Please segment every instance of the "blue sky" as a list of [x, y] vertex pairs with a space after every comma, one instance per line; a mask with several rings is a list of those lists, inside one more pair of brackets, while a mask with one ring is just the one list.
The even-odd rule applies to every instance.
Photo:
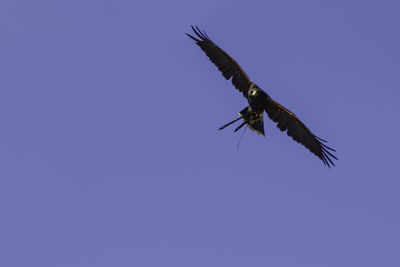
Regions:
[[[1, 266], [200, 266], [323, 266], [400, 266], [400, 235], [398, 150], [400, 133], [398, 103], [400, 96], [399, 1], [276, 1], [19, 1], [3, 0], [0, 4], [0, 74], [0, 161], [0, 234]], [[266, 139], [247, 130], [238, 152], [236, 148], [241, 133], [233, 134], [233, 128], [217, 131], [218, 127], [236, 117], [238, 112], [247, 105], [246, 101], [209, 61], [193, 41], [185, 36], [192, 24], [200, 27], [222, 48], [237, 60], [250, 77], [274, 99], [290, 109], [317, 135], [329, 141], [329, 145], [337, 150], [337, 167], [329, 169], [314, 155], [279, 131], [274, 123], [265, 118]]]

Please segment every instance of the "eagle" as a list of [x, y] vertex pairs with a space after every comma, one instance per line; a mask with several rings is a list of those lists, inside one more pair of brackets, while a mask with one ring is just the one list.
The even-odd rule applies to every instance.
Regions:
[[233, 131], [235, 132], [246, 125], [253, 131], [260, 135], [265, 136], [263, 122], [263, 115], [265, 111], [269, 118], [273, 121], [277, 123], [277, 127], [282, 131], [287, 131], [287, 135], [297, 142], [301, 144], [322, 160], [327, 167], [335, 166], [333, 159], [339, 159], [332, 153], [337, 151], [326, 145], [327, 141], [313, 134], [299, 119], [293, 112], [276, 102], [264, 91], [259, 86], [252, 82], [248, 76], [236, 61], [212, 41], [208, 35], [197, 27], [191, 26], [192, 29], [196, 36], [186, 33], [187, 36], [194, 40], [201, 49], [216, 66], [227, 80], [231, 79], [233, 85], [241, 92], [248, 102], [248, 106], [239, 112], [239, 118], [227, 123], [218, 129], [221, 130], [241, 119], [244, 121]]

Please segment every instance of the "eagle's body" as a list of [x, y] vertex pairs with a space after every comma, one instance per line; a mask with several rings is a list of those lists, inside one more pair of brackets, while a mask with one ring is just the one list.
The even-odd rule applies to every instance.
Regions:
[[322, 143], [326, 141], [316, 136], [290, 111], [276, 102], [264, 91], [254, 83], [250, 79], [233, 58], [212, 42], [205, 32], [201, 32], [199, 29], [192, 26], [193, 30], [199, 39], [196, 38], [189, 34], [186, 34], [197, 43], [209, 58], [218, 68], [226, 79], [232, 79], [232, 83], [244, 96], [248, 101], [249, 105], [239, 112], [240, 117], [222, 126], [220, 130], [241, 119], [244, 121], [234, 130], [236, 131], [243, 127], [246, 123], [252, 131], [264, 136], [263, 115], [264, 111], [267, 113], [270, 119], [277, 123], [278, 128], [282, 131], [287, 130], [287, 134], [306, 147], [317, 156], [329, 167], [334, 164], [331, 158], [338, 159], [329, 151], [336, 151]]
[[[265, 101], [270, 98], [267, 93], [257, 86], [256, 84], [252, 83], [249, 90], [248, 89], [247, 98], [249, 106], [245, 108], [239, 112], [240, 118], [242, 118], [245, 124], [247, 124], [251, 130], [263, 136], [265, 136], [263, 124], [263, 116], [265, 105], [269, 103]], [[239, 126], [237, 130], [241, 127]]]
[[255, 112], [259, 113], [263, 113], [264, 111], [265, 105], [268, 104], [267, 101], [270, 98], [269, 95], [260, 88], [255, 84], [253, 82], [250, 87], [247, 98], [248, 100], [249, 105], [252, 109]]

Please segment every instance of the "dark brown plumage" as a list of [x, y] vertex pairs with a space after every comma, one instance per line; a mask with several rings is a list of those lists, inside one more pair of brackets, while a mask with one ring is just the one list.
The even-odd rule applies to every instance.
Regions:
[[187, 33], [205, 53], [209, 58], [218, 68], [226, 79], [232, 79], [232, 84], [248, 99], [249, 106], [239, 112], [240, 117], [222, 126], [220, 130], [242, 118], [244, 122], [234, 130], [238, 130], [247, 123], [248, 127], [259, 134], [264, 135], [263, 120], [263, 112], [265, 111], [271, 120], [277, 123], [277, 127], [282, 131], [287, 131], [287, 135], [291, 137], [297, 142], [303, 145], [322, 160], [324, 164], [328, 166], [335, 165], [332, 159], [338, 159], [332, 154], [335, 150], [324, 144], [326, 141], [316, 136], [297, 118], [295, 114], [278, 103], [274, 101], [271, 97], [254, 83], [250, 79], [236, 61], [214, 43], [211, 40], [205, 32], [200, 31], [198, 27], [191, 26], [197, 38]]

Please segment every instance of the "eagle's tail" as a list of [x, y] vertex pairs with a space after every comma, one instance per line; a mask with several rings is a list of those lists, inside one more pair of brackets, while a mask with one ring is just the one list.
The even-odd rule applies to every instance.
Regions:
[[257, 113], [253, 111], [252, 110], [250, 106], [248, 106], [238, 113], [240, 117], [226, 124], [219, 128], [219, 130], [221, 130], [235, 122], [241, 119], [243, 119], [243, 123], [238, 126], [234, 131], [236, 132], [246, 124], [248, 125], [250, 129], [260, 135], [265, 136], [264, 132], [263, 121], [263, 113]]
[[240, 117], [246, 122], [250, 129], [260, 135], [265, 136], [263, 124], [263, 112], [259, 113], [254, 112], [251, 108], [252, 107], [248, 106], [241, 111], [239, 113]]

